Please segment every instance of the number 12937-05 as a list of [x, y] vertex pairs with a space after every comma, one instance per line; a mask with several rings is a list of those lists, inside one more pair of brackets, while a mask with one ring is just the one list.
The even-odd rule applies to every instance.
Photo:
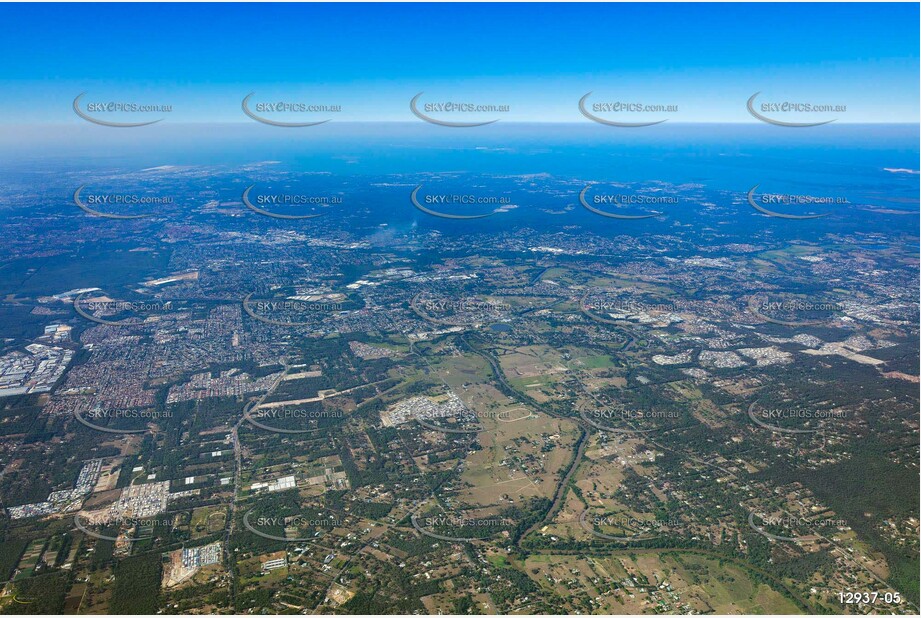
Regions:
[[843, 604], [874, 604], [878, 603], [895, 604], [901, 603], [901, 596], [899, 592], [872, 592], [838, 592], [838, 601]]

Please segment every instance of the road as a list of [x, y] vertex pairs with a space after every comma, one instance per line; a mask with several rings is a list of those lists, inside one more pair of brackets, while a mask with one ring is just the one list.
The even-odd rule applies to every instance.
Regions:
[[242, 423], [245, 422], [248, 411], [254, 406], [260, 405], [269, 395], [273, 393], [286, 377], [291, 368], [285, 359], [280, 359], [283, 369], [279, 376], [266, 392], [256, 399], [251, 401], [244, 406], [243, 413], [231, 429], [231, 438], [234, 451], [234, 473], [233, 492], [223, 548], [225, 557], [232, 580], [231, 586], [234, 600], [236, 596], [236, 575], [230, 550], [230, 541], [235, 529], [235, 525], [238, 508], [239, 498], [242, 492], [242, 449], [239, 437], [239, 429]]

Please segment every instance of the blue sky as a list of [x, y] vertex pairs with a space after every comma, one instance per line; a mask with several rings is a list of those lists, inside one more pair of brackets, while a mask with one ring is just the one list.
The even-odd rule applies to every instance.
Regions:
[[430, 99], [510, 105], [502, 121], [589, 122], [578, 113], [577, 100], [591, 90], [598, 101], [626, 101], [679, 106], [670, 119], [681, 122], [758, 122], [744, 109], [747, 98], [759, 90], [766, 100], [847, 105], [847, 113], [833, 114], [842, 122], [919, 122], [919, 8], [917, 4], [356, 4], [102, 4], [0, 5], [0, 18], [6, 27], [0, 41], [0, 85], [5, 93], [2, 123], [83, 123], [70, 108], [75, 95], [85, 91], [89, 100], [171, 104], [168, 122], [252, 122], [240, 112], [240, 99], [253, 90], [262, 99], [342, 105], [335, 120], [415, 121], [408, 108], [410, 97], [423, 90]]

